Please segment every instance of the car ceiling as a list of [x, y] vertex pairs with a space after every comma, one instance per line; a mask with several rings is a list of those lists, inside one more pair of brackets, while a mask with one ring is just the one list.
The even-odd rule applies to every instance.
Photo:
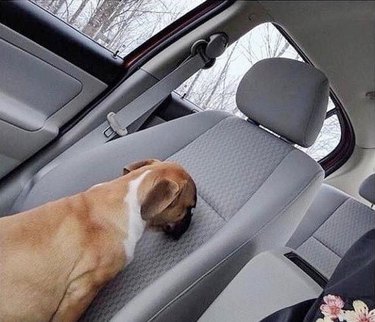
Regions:
[[331, 86], [348, 112], [355, 130], [356, 144], [363, 148], [375, 148], [375, 100], [366, 97], [366, 92], [375, 91], [375, 1], [259, 1], [274, 22], [282, 26], [306, 54], [315, 65], [326, 73], [331, 82]]

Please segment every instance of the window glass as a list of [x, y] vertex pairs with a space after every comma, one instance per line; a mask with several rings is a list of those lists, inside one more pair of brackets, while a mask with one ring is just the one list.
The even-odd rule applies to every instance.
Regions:
[[[235, 95], [240, 81], [249, 68], [258, 61], [266, 58], [277, 57], [283, 57], [304, 61], [297, 52], [276, 28], [272, 23], [265, 23], [255, 28], [241, 38], [230, 46], [223, 55], [218, 58], [215, 64], [212, 68], [205, 70], [201, 70], [190, 78], [179, 87], [176, 92], [203, 110], [209, 109], [226, 111], [243, 118], [247, 118], [238, 110], [235, 99]], [[302, 149], [317, 161], [330, 153], [336, 147], [340, 140], [341, 135], [339, 122], [334, 112], [325, 122], [321, 133], [315, 144], [310, 149]], [[336, 108], [334, 104], [330, 98], [327, 110], [328, 111]]]
[[35, 3], [64, 21], [113, 52], [118, 52], [119, 56], [124, 57], [143, 43], [182, 16], [205, 1], [206, 0], [31, 0]]
[[299, 148], [304, 151], [317, 161], [321, 160], [323, 158], [333, 151], [339, 143], [341, 138], [341, 127], [337, 115], [334, 114], [325, 120], [321, 131], [317, 139], [313, 145], [309, 149]]
[[335, 105], [331, 99], [332, 98], [329, 98], [327, 110], [328, 111], [332, 110], [336, 108]]

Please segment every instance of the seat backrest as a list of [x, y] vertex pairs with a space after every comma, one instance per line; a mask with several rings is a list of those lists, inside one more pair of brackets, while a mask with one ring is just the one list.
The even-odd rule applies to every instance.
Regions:
[[306, 214], [302, 221], [289, 241], [287, 245], [295, 250], [317, 269], [327, 277], [330, 277], [339, 262], [346, 252], [354, 243], [357, 240], [368, 231], [375, 228], [375, 211], [341, 191], [331, 186], [324, 184]]

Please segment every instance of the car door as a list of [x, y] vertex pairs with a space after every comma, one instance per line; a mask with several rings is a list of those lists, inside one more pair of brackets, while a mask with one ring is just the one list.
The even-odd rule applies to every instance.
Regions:
[[0, 163], [0, 179], [57, 137], [62, 127], [109, 87], [123, 73], [122, 59], [114, 55], [108, 50], [78, 32], [62, 21], [51, 15], [40, 7], [29, 1], [0, 1]]

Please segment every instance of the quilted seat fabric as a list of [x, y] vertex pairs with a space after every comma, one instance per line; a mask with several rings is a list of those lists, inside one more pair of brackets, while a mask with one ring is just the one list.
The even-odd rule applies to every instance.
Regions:
[[[316, 199], [309, 210], [289, 242], [288, 246], [292, 247], [312, 265], [327, 277], [331, 276], [340, 261], [351, 246], [363, 235], [370, 230], [375, 228], [375, 211], [344, 193], [333, 187], [327, 185], [323, 185]], [[305, 229], [307, 226], [312, 227], [311, 221], [316, 225], [306, 233]]]
[[271, 174], [281, 161], [292, 151], [293, 147], [271, 134], [236, 117], [229, 117], [224, 119], [190, 143], [172, 155], [168, 159], [178, 162], [184, 166], [192, 176], [196, 183], [199, 196], [191, 227], [185, 235], [177, 242], [169, 239], [158, 233], [148, 232], [143, 236], [136, 249], [134, 261], [99, 293], [84, 316], [83, 321], [107, 321], [131, 299], [154, 280], [167, 271], [204, 243], [222, 227], [244, 204]]

